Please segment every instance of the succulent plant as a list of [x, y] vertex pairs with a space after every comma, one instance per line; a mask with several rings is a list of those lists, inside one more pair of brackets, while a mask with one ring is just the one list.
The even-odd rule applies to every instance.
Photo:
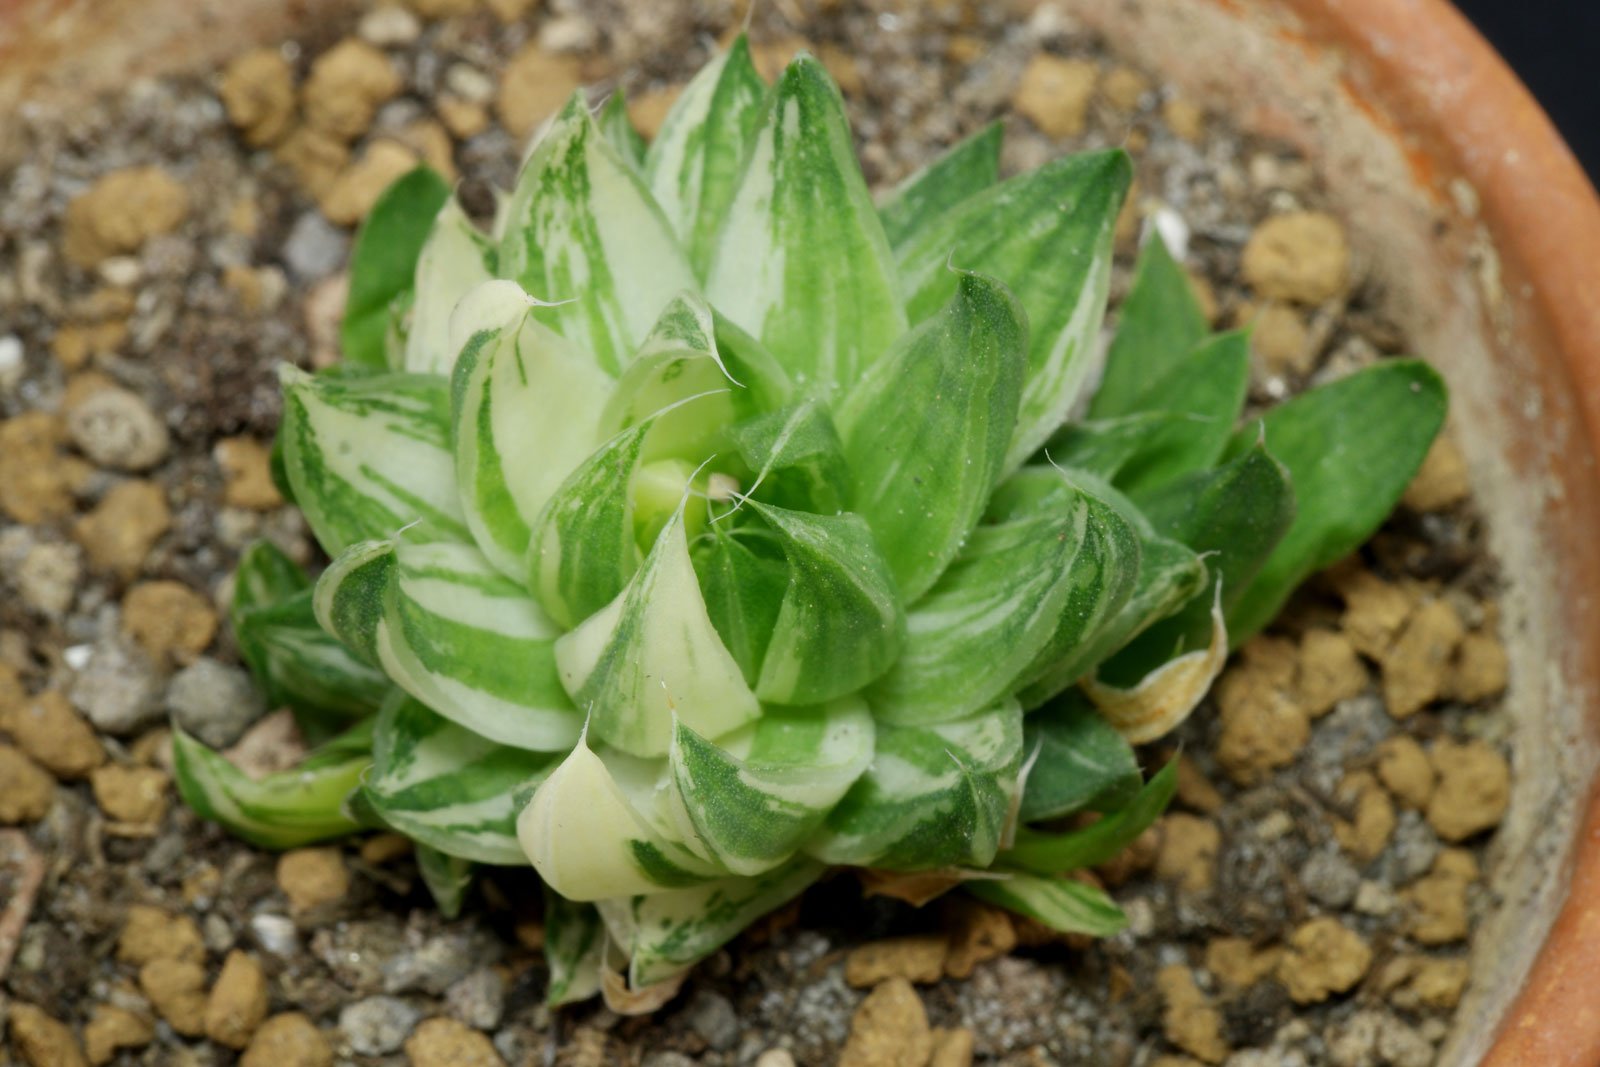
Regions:
[[1000, 127], [984, 128], [874, 204], [857, 163], [840, 95], [818, 62], [802, 55], [768, 88], [741, 39], [692, 80], [647, 149], [631, 131], [618, 95], [594, 115], [580, 93], [537, 137], [489, 235], [479, 231], [438, 176], [420, 169], [393, 185], [366, 222], [353, 259], [342, 364], [314, 375], [287, 366], [275, 471], [332, 562], [315, 582], [274, 547], [258, 545], [241, 561], [231, 617], [241, 650], [274, 703], [292, 708], [316, 748], [300, 767], [256, 781], [180, 732], [178, 778], [190, 805], [260, 846], [287, 848], [373, 826], [412, 837], [423, 875], [446, 912], [459, 908], [475, 864], [534, 866], [545, 886], [552, 1003], [605, 992], [616, 1004], [649, 1008], [692, 964], [835, 867], [861, 867], [877, 890], [916, 899], [958, 889], [1065, 931], [1108, 934], [1123, 918], [1104, 892], [1065, 873], [1105, 862], [1150, 824], [1174, 792], [1173, 764], [1144, 781], [1132, 746], [1170, 731], [1200, 700], [1229, 650], [1268, 622], [1302, 578], [1358, 547], [1390, 511], [1442, 423], [1440, 380], [1417, 361], [1384, 360], [1240, 424], [1248, 377], [1248, 337], [1210, 333], [1183, 273], [1159, 238], [1146, 242], [1104, 360], [1098, 342], [1112, 274], [1113, 231], [1132, 173], [1122, 151], [1074, 155], [999, 182]]

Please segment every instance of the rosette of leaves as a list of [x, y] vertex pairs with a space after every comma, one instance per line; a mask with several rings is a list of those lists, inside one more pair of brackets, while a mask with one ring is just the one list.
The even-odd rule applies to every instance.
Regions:
[[740, 40], [693, 79], [648, 148], [629, 128], [618, 96], [595, 116], [580, 94], [540, 133], [488, 233], [475, 226], [435, 174], [415, 171], [375, 207], [355, 251], [341, 365], [314, 375], [286, 367], [277, 473], [332, 561], [314, 583], [272, 547], [258, 546], [241, 563], [232, 619], [241, 649], [267, 692], [323, 744], [296, 769], [257, 781], [179, 733], [179, 783], [193, 807], [264, 847], [289, 847], [375, 825], [412, 837], [423, 873], [445, 910], [458, 909], [475, 865], [533, 865], [545, 885], [552, 1002], [606, 994], [633, 1009], [657, 1003], [688, 967], [834, 867], [862, 867], [900, 896], [966, 891], [1064, 931], [1109, 934], [1124, 921], [1109, 897], [1066, 873], [1106, 861], [1158, 816], [1175, 787], [1171, 764], [1144, 781], [1132, 746], [1168, 732], [1200, 699], [1229, 649], [1267, 623], [1300, 580], [1360, 545], [1391, 509], [1439, 429], [1446, 405], [1439, 378], [1417, 361], [1386, 360], [1246, 421], [1247, 336], [1210, 333], [1182, 272], [1158, 239], [1146, 243], [1102, 368], [1096, 352], [1112, 271], [1112, 230], [1131, 180], [1121, 151], [1069, 156], [1001, 182], [998, 125], [964, 141], [875, 204], [859, 169], [839, 93], [817, 61], [801, 56], [769, 88]]

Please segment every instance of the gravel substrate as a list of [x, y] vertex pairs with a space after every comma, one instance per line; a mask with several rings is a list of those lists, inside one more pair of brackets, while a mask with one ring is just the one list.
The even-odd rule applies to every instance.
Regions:
[[[0, 988], [12, 1054], [23, 1064], [386, 1064], [897, 1065], [1430, 1065], [1469, 977], [1468, 938], [1492, 901], [1483, 880], [1508, 792], [1504, 657], [1496, 635], [1498, 587], [1453, 445], [1438, 446], [1402, 508], [1363, 552], [1310, 583], [1270, 633], [1249, 643], [1180, 734], [1185, 770], [1173, 812], [1100, 876], [1132, 918], [1128, 931], [1095, 945], [1048, 938], [987, 911], [865, 897], [855, 877], [835, 876], [715, 955], [656, 1016], [625, 1019], [597, 1005], [545, 1010], [536, 882], [528, 871], [495, 872], [453, 923], [435, 914], [405, 845], [385, 835], [278, 857], [237, 842], [185, 810], [171, 787], [168, 716], [210, 742], [270, 761], [295, 745], [252, 691], [222, 617], [239, 550], [261, 536], [315, 563], [305, 525], [266, 478], [280, 361], [315, 367], [333, 360], [351, 230], [386, 181], [422, 157], [461, 176], [464, 202], [481, 215], [513, 178], [522, 137], [579, 83], [627, 91], [637, 126], [650, 133], [677, 88], [740, 19], [717, 0], [635, 3], [411, 0], [246, 57], [209, 77], [147, 82], [68, 114], [22, 113], [27, 159], [0, 180], [0, 827], [0, 908]], [[1140, 72], [1116, 63], [1051, 5], [774, 0], [757, 10], [751, 32], [769, 72], [805, 43], [842, 83], [870, 182], [890, 185], [955, 138], [1007, 116], [1006, 170], [1029, 168], [1063, 151], [1123, 144], [1134, 154], [1139, 181], [1119, 231], [1118, 300], [1142, 227], [1157, 226], [1181, 255], [1219, 326], [1255, 324], [1252, 402], [1263, 404], [1406, 348], [1321, 205], [1320, 177], [1290, 151], [1243, 136]]]

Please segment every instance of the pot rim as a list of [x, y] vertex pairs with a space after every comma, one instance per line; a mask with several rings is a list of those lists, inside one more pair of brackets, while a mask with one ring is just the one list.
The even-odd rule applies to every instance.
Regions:
[[[1341, 45], [1359, 56], [1380, 97], [1404, 118], [1407, 135], [1419, 131], [1433, 139], [1412, 157], [1419, 184], [1433, 184], [1432, 167], [1464, 177], [1478, 193], [1481, 211], [1510, 277], [1524, 284], [1517, 293], [1520, 310], [1530, 313], [1551, 341], [1577, 395], [1573, 398], [1590, 448], [1600, 454], [1600, 197], [1550, 119], [1501, 57], [1448, 0], [1276, 0], [1300, 18], [1318, 43]], [[1600, 823], [1600, 775], [1591, 778], [1587, 808], [1578, 825], [1564, 901], [1480, 1067], [1589, 1067], [1600, 1062]], [[1210, 0], [1226, 10], [1237, 11], [1237, 0]]]

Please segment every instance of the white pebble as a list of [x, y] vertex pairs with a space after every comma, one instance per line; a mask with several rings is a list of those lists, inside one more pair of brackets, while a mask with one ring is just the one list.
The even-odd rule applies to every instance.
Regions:
[[486, 103], [494, 94], [494, 83], [488, 75], [470, 64], [458, 62], [448, 68], [445, 75], [446, 85], [450, 91], [464, 100], [475, 103]]
[[123, 255], [111, 257], [103, 261], [98, 267], [101, 278], [109, 285], [119, 288], [131, 288], [140, 281], [143, 271], [140, 261], [136, 257]]
[[20, 383], [25, 369], [24, 358], [24, 350], [21, 340], [13, 334], [0, 337], [0, 392], [12, 392]]
[[594, 48], [598, 35], [595, 25], [584, 16], [573, 14], [559, 16], [546, 22], [540, 31], [539, 40], [540, 47], [549, 52], [566, 53], [583, 52]]
[[71, 670], [80, 671], [88, 665], [92, 652], [92, 646], [84, 644], [65, 647], [62, 652], [62, 660]]
[[161, 462], [167, 454], [170, 442], [166, 426], [139, 396], [121, 388], [104, 388], [95, 392], [72, 408], [67, 417], [68, 430], [74, 442], [83, 453], [100, 466], [125, 471], [146, 470]]
[[358, 30], [361, 37], [371, 44], [381, 47], [405, 45], [415, 41], [420, 36], [421, 26], [416, 16], [403, 7], [385, 5], [376, 8], [365, 15], [360, 22]]

